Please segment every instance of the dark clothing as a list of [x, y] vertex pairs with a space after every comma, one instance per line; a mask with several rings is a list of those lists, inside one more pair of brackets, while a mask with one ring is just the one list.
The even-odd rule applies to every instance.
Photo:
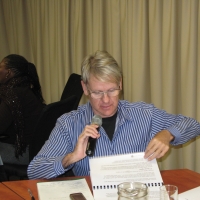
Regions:
[[[28, 153], [29, 145], [36, 123], [41, 112], [43, 108], [43, 104], [44, 100], [42, 96], [41, 88], [35, 65], [28, 62], [24, 57], [15, 54], [11, 54], [4, 58], [0, 64], [0, 83], [0, 126], [0, 154], [4, 163], [8, 161], [14, 162], [14, 157], [20, 164], [23, 159], [28, 163]], [[19, 161], [20, 155], [22, 157]]]
[[114, 134], [116, 121], [117, 115], [117, 111], [113, 116], [106, 118], [102, 118], [102, 126], [105, 130], [110, 140], [111, 142]]
[[[45, 105], [41, 103], [28, 86], [23, 86], [19, 87], [13, 88], [14, 91], [21, 103], [23, 112], [25, 129], [24, 127], [24, 134], [26, 142], [28, 145], [30, 142], [30, 138], [33, 133], [34, 128], [38, 118], [44, 106]], [[0, 141], [14, 145], [16, 140], [16, 131], [15, 129], [13, 117], [11, 111], [8, 106], [4, 103], [6, 102], [1, 101], [0, 106]]]
[[[34, 128], [38, 118], [44, 106], [45, 105], [41, 103], [28, 86], [20, 86], [22, 87], [17, 87], [13, 88], [13, 90], [18, 98], [18, 99], [21, 104], [21, 106], [24, 118], [24, 138], [26, 142], [27, 146], [30, 142], [30, 140], [32, 133], [33, 135]], [[15, 156], [15, 150], [14, 146], [16, 142], [16, 132], [12, 113], [8, 105], [1, 99], [0, 108], [0, 142], [7, 143], [9, 143], [6, 145], [10, 148], [8, 144], [11, 144], [13, 147], [13, 153], [9, 152], [6, 153], [13, 154], [13, 160]], [[5, 154], [5, 148], [0, 151], [0, 155], [1, 155], [4, 161], [8, 154], [7, 155], [3, 155], [3, 151]], [[22, 157], [18, 157], [21, 159], [19, 161], [24, 159]], [[27, 154], [28, 152], [25, 153], [23, 157]], [[12, 156], [9, 158], [12, 159]]]

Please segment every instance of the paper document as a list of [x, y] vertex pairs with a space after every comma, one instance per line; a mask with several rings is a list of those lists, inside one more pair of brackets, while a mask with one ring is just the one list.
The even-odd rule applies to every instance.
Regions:
[[200, 196], [200, 186], [198, 187], [197, 187], [193, 189], [189, 190], [179, 194], [179, 200], [199, 200], [200, 199], [199, 194]]
[[58, 181], [44, 182], [38, 182], [37, 185], [38, 194], [39, 200], [70, 200], [70, 199], [69, 195], [72, 193], [76, 193], [80, 192], [83, 193], [83, 194], [87, 200], [94, 200], [93, 196], [87, 183], [85, 179], [79, 179], [75, 180]]
[[92, 183], [93, 188], [93, 192], [95, 200], [116, 200], [118, 196], [117, 191], [117, 185], [123, 182], [138, 182], [145, 183], [148, 187], [149, 194], [148, 200], [160, 200], [159, 188], [163, 183], [163, 182], [158, 165], [156, 159], [149, 161], [146, 159], [144, 159], [144, 152], [141, 153], [136, 153], [120, 155], [101, 157], [90, 158], [89, 162], [90, 164], [90, 175]]

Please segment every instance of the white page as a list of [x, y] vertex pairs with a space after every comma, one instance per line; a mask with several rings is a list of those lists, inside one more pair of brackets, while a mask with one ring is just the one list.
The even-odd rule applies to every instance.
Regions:
[[83, 194], [87, 200], [94, 200], [94, 199], [87, 183], [85, 179], [79, 179], [75, 180], [58, 181], [46, 182], [41, 182], [37, 183], [37, 185], [39, 200], [70, 200], [70, 199], [69, 195], [72, 193], [76, 193], [80, 192], [83, 193]]
[[99, 199], [110, 200], [116, 200], [118, 196], [117, 191], [117, 185], [123, 182], [141, 182], [146, 184], [150, 184], [148, 189], [149, 191], [149, 199], [155, 200], [159, 199], [159, 186], [161, 186], [163, 182], [157, 163], [156, 159], [149, 161], [146, 159], [144, 159], [144, 152], [136, 153], [120, 155], [104, 157], [97, 157], [89, 159], [90, 165], [90, 175], [93, 187], [93, 192], [95, 200], [101, 200]]
[[179, 200], [199, 200], [200, 198], [200, 186], [192, 189], [179, 194]]

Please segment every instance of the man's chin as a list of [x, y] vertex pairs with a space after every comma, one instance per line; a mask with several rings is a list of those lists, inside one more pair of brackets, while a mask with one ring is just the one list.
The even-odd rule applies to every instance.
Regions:
[[102, 118], [107, 118], [112, 116], [116, 113], [114, 112], [108, 111], [104, 112], [106, 111], [100, 113], [100, 114]]

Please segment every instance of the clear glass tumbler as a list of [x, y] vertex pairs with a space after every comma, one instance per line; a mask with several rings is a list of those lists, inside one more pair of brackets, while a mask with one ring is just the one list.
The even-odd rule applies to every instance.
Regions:
[[118, 200], [136, 200], [134, 199], [143, 200], [147, 200], [148, 190], [147, 186], [145, 184], [138, 182], [125, 182], [118, 185]]
[[169, 185], [164, 185], [160, 187], [160, 200], [178, 200], [178, 187], [174, 185], [171, 185], [167, 184]]

